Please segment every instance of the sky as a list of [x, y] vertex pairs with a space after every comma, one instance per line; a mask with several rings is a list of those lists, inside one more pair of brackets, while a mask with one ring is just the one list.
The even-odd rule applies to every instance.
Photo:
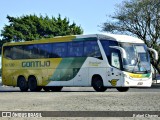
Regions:
[[69, 18], [70, 22], [74, 22], [79, 26], [81, 26], [84, 32], [84, 34], [92, 34], [100, 32], [101, 28], [99, 27], [98, 26], [105, 22], [107, 19], [106, 15], [110, 15], [114, 14], [116, 6], [114, 5], [122, 3], [123, 0], [1, 0], [0, 7], [0, 31], [2, 30], [5, 24], [9, 24], [7, 19], [6, 18], [7, 14], [8, 15], [15, 17], [19, 17], [23, 15], [27, 15], [32, 14], [40, 15], [40, 14], [44, 16], [47, 15], [51, 17], [51, 16], [58, 17], [58, 14], [61, 14], [62, 18], [66, 17]]

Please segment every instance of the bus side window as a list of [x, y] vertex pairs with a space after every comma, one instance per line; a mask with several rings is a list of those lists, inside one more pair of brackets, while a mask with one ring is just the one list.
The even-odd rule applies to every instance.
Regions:
[[4, 47], [4, 57], [7, 58], [12, 59], [12, 56], [11, 53], [12, 55], [11, 51], [11, 47]]
[[30, 59], [34, 58], [33, 51], [33, 45], [24, 45], [26, 46], [22, 46], [24, 47], [23, 58], [26, 59]]
[[120, 69], [120, 61], [118, 53], [114, 52], [112, 52], [111, 55], [111, 64], [112, 66], [117, 68]]
[[84, 56], [90, 57], [101, 58], [102, 56], [98, 45], [97, 41], [85, 41], [84, 44]]
[[36, 59], [39, 58], [38, 47], [37, 49], [37, 44], [33, 44], [35, 45], [32, 45], [32, 59]]
[[38, 52], [39, 57], [37, 58], [46, 58], [47, 57], [46, 53], [46, 49], [45, 44], [37, 44]]
[[79, 42], [69, 42], [68, 45], [68, 55], [66, 56], [71, 57], [82, 57], [83, 55], [83, 42], [81, 41], [77, 41]]
[[114, 41], [105, 39], [101, 39], [101, 42], [106, 55], [109, 63], [111, 66], [111, 54], [113, 50], [113, 49], [108, 46], [117, 46], [118, 45], [117, 41]]
[[67, 43], [56, 43], [54, 44], [53, 45], [53, 58], [61, 58], [66, 57], [67, 51]]
[[53, 46], [52, 48], [53, 44], [52, 43], [48, 43], [47, 45], [46, 43], [46, 49], [47, 47], [46, 52], [47, 58], [51, 58], [53, 55], [52, 50], [53, 52]]
[[22, 46], [14, 46], [12, 47], [10, 52], [12, 52], [10, 54], [12, 55], [12, 59], [16, 60], [17, 59], [22, 59], [23, 57], [23, 50]]

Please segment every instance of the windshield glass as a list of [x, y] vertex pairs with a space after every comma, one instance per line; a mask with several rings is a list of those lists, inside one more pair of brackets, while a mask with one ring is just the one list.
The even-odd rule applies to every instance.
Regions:
[[127, 55], [126, 59], [123, 59], [123, 66], [124, 70], [129, 72], [136, 73], [144, 73], [148, 72], [146, 73], [150, 72], [151, 68], [150, 65], [151, 67], [150, 63], [149, 54], [147, 50], [147, 46], [144, 44], [127, 43], [126, 43], [120, 43], [120, 46], [125, 50]]

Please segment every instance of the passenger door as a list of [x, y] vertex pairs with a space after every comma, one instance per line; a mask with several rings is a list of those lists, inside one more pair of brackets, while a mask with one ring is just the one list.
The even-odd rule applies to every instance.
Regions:
[[121, 86], [122, 81], [121, 80], [121, 70], [120, 70], [122, 66], [121, 64], [120, 53], [116, 51], [119, 51], [117, 50], [113, 51], [111, 53], [111, 67], [107, 68], [107, 77], [109, 84], [108, 85], [113, 87], [117, 86]]

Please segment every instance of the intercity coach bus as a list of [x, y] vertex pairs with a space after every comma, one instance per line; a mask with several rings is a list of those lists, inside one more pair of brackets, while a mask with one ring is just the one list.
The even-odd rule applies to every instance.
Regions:
[[46, 91], [60, 91], [64, 87], [87, 87], [92, 86], [96, 91], [101, 92], [105, 91], [108, 88], [116, 88], [118, 91], [123, 92], [127, 91], [131, 87], [150, 87], [152, 83], [152, 79], [150, 59], [148, 50], [152, 51], [155, 56], [155, 59], [158, 59], [158, 55], [156, 51], [151, 48], [147, 48], [143, 41], [137, 38], [129, 36], [124, 35], [104, 34], [92, 34], [90, 35], [76, 35], [66, 36], [23, 42], [12, 42], [4, 44], [2, 50], [2, 81], [3, 85], [19, 87], [21, 91], [28, 91], [29, 88], [31, 92], [32, 91], [40, 91], [42, 88]]

